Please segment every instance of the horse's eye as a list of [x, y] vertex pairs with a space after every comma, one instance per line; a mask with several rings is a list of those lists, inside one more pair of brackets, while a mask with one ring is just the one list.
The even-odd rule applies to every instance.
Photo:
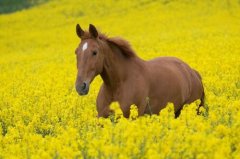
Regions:
[[97, 51], [93, 51], [92, 54], [93, 56], [97, 55]]

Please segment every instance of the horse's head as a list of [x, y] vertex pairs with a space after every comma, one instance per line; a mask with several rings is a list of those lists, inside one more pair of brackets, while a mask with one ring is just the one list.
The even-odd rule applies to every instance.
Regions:
[[101, 47], [101, 43], [97, 29], [93, 25], [89, 24], [89, 32], [85, 31], [83, 31], [79, 25], [78, 23], [76, 27], [76, 32], [78, 36], [81, 40], [81, 42], [75, 51], [77, 60], [77, 67], [78, 71], [75, 86], [77, 91], [79, 95], [85, 95], [88, 93], [90, 84], [96, 76], [102, 72], [103, 66], [104, 55]]

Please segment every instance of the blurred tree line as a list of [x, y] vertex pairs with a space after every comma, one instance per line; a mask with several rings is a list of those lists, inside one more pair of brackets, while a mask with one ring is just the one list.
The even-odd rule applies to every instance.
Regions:
[[39, 4], [46, 2], [48, 0], [0, 0], [0, 14], [9, 13], [11, 13], [19, 10], [26, 9]]

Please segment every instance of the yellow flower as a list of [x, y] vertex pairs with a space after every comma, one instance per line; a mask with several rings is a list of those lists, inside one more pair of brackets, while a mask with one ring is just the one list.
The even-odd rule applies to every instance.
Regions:
[[[239, 18], [240, 6], [238, 0], [198, 1], [172, 1], [168, 0], [154, 1], [149, 0], [119, 1], [109, 0], [103, 1], [86, 1], [66, 0], [40, 1], [28, 0], [30, 7], [24, 8], [19, 2], [15, 3], [0, 2], [0, 122], [0, 158], [96, 158], [138, 158], [149, 159], [181, 158], [214, 159], [229, 158], [240, 159], [240, 63], [239, 59], [240, 51], [240, 22]], [[200, 103], [199, 99], [184, 106], [179, 117], [175, 118], [173, 102], [175, 98], [183, 98], [178, 94], [171, 94], [172, 100], [158, 114], [146, 115], [139, 117], [137, 106], [131, 103], [129, 118], [124, 118], [119, 103], [113, 102], [109, 107], [115, 112], [108, 118], [97, 118], [96, 100], [99, 89], [103, 83], [101, 76], [97, 76], [91, 84], [88, 96], [79, 97], [74, 86], [77, 71], [74, 51], [79, 44], [80, 40], [75, 34], [74, 25], [78, 23], [86, 29], [91, 22], [111, 36], [116, 35], [121, 36], [130, 42], [137, 55], [146, 60], [161, 56], [175, 56], [181, 59], [201, 74], [205, 92], [205, 105], [199, 109], [200, 115], [197, 115], [197, 110]], [[158, 84], [164, 86], [169, 80], [163, 80]], [[134, 95], [119, 91], [128, 98]], [[164, 101], [164, 96], [170, 96], [167, 90], [163, 97], [158, 97]], [[130, 82], [135, 82], [139, 81], [137, 77]], [[192, 89], [182, 92], [188, 94]], [[152, 89], [143, 88], [151, 93]], [[147, 101], [153, 102], [148, 96]], [[150, 80], [152, 77], [145, 76]], [[178, 79], [179, 83], [184, 82]], [[184, 103], [187, 99], [182, 99]]]
[[130, 117], [129, 118], [133, 120], [137, 118], [138, 116], [138, 109], [136, 105], [131, 105], [130, 108]]

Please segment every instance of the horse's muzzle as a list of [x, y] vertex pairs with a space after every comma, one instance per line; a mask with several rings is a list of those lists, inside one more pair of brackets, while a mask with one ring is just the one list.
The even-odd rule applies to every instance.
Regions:
[[86, 82], [81, 83], [83, 84], [77, 84], [76, 86], [76, 90], [80, 96], [87, 95], [89, 91], [89, 84]]

